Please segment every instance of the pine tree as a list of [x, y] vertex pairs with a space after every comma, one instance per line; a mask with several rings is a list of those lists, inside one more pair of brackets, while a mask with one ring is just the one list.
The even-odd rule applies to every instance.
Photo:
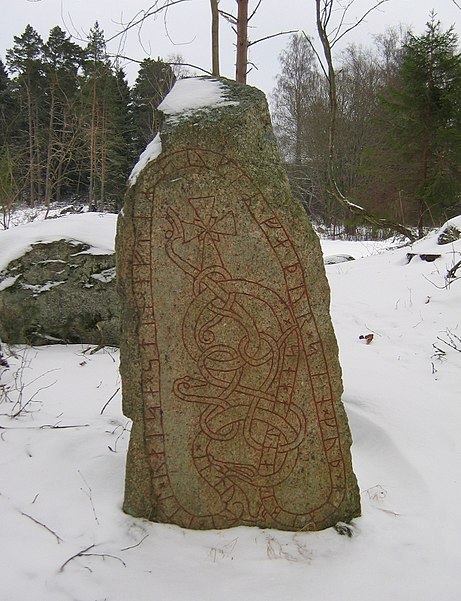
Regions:
[[429, 215], [434, 223], [451, 216], [460, 209], [461, 181], [461, 56], [457, 48], [458, 39], [452, 28], [444, 32], [433, 13], [423, 35], [418, 36], [410, 35], [408, 42], [404, 45], [398, 85], [388, 89], [383, 98], [387, 118], [385, 124], [388, 148], [394, 164], [404, 163], [406, 168], [405, 180], [401, 182], [401, 189], [409, 198], [413, 197], [417, 205], [418, 232], [421, 236]]
[[159, 114], [157, 110], [158, 106], [173, 86], [176, 80], [176, 76], [170, 66], [159, 58], [155, 61], [151, 59], [144, 59], [140, 66], [135, 84], [132, 91], [133, 101], [134, 141], [133, 139], [135, 156], [139, 156], [146, 146], [153, 138], [157, 132], [159, 127]]
[[106, 177], [105, 196], [110, 205], [117, 210], [121, 208], [127, 180], [133, 161], [132, 138], [133, 129], [131, 117], [131, 95], [124, 71], [119, 68], [114, 74], [107, 78], [105, 90], [105, 96], [107, 100], [106, 165]]
[[3, 62], [0, 59], [0, 208], [1, 212], [0, 223], [3, 228], [8, 227], [10, 214], [17, 199], [18, 187], [14, 171], [15, 164], [13, 158], [15, 152], [13, 144], [13, 131], [15, 116], [15, 107], [11, 89], [11, 82]]
[[21, 133], [28, 150], [28, 160], [23, 169], [28, 173], [29, 202], [32, 206], [41, 196], [42, 183], [41, 178], [41, 139], [40, 134], [44, 116], [43, 105], [43, 67], [42, 60], [43, 40], [31, 26], [27, 25], [23, 35], [14, 37], [14, 45], [12, 49], [7, 50], [6, 57], [7, 63], [11, 72], [16, 74], [15, 85], [22, 118], [26, 127]]
[[0, 147], [2, 149], [7, 142], [9, 137], [9, 125], [14, 113], [14, 103], [11, 91], [11, 82], [4, 64], [0, 59]]
[[133, 156], [131, 141], [132, 131], [130, 109], [130, 92], [123, 71], [119, 69], [113, 70], [107, 55], [103, 32], [97, 22], [90, 32], [85, 50], [84, 71], [81, 89], [81, 108], [84, 143], [81, 148], [88, 151], [82, 158], [90, 206], [95, 209], [102, 210], [120, 205]]
[[70, 174], [66, 172], [72, 162], [72, 156], [75, 148], [77, 135], [76, 126], [76, 102], [78, 90], [78, 72], [82, 59], [82, 50], [78, 45], [74, 44], [61, 28], [55, 26], [50, 32], [49, 37], [43, 49], [43, 57], [46, 86], [46, 107], [49, 115], [46, 142], [45, 189], [45, 204], [48, 206], [53, 195], [59, 201], [63, 185]]
[[81, 89], [81, 100], [83, 135], [84, 144], [82, 146], [83, 151], [88, 150], [83, 156], [82, 165], [88, 188], [88, 200], [91, 207], [103, 210], [105, 202], [106, 165], [107, 102], [105, 91], [107, 80], [111, 75], [111, 67], [107, 55], [104, 34], [97, 21], [90, 31], [88, 38], [88, 43], [84, 51], [84, 74]]

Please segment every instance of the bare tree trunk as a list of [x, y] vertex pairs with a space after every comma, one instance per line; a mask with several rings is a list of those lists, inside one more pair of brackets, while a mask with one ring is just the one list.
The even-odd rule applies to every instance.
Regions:
[[35, 163], [34, 140], [33, 111], [32, 113], [32, 101], [30, 89], [30, 84], [28, 84], [27, 88], [28, 122], [29, 148], [29, 200], [30, 207], [35, 205]]
[[213, 76], [218, 77], [220, 76], [219, 55], [219, 19], [218, 4], [219, 0], [210, 0], [211, 5], [212, 25], [212, 72]]
[[96, 80], [93, 83], [92, 114], [91, 115], [90, 138], [90, 162], [89, 185], [89, 205], [91, 209], [94, 204], [94, 191], [95, 187], [96, 165], [96, 107], [97, 102], [96, 93]]
[[40, 130], [39, 107], [38, 102], [35, 102], [35, 108], [34, 131], [35, 152], [36, 180], [36, 197], [39, 203], [42, 201], [42, 186], [43, 182], [42, 177], [42, 170], [41, 149], [39, 132]]
[[[378, 217], [369, 212], [365, 208], [358, 205], [346, 198], [338, 187], [335, 175], [335, 149], [337, 114], [338, 108], [336, 82], [336, 75], [332, 55], [332, 47], [334, 43], [343, 37], [344, 33], [342, 34], [337, 30], [332, 43], [327, 30], [334, 7], [334, 0], [315, 0], [316, 8], [316, 17], [317, 31], [321, 42], [326, 65], [325, 73], [328, 83], [329, 110], [330, 114], [328, 149], [328, 158], [327, 171], [330, 193], [337, 202], [351, 213], [379, 228], [390, 229], [400, 233], [411, 240], [415, 239], [414, 234], [407, 228], [400, 224], [388, 219]], [[364, 14], [368, 14], [373, 10], [388, 0], [376, 0], [376, 4]], [[363, 21], [363, 16], [356, 24], [348, 29], [346, 33]]]
[[[429, 164], [429, 159], [430, 143], [428, 133], [426, 132], [425, 136], [423, 153], [422, 170], [422, 179], [425, 184], [428, 176]], [[418, 236], [423, 238], [424, 234], [424, 216], [426, 208], [425, 203], [420, 192], [419, 198], [418, 225]]]
[[100, 199], [98, 208], [99, 212], [104, 210], [105, 202], [105, 186], [106, 182], [107, 162], [107, 104], [104, 99], [102, 110], [101, 138], [101, 163], [100, 186]]
[[236, 68], [236, 81], [245, 84], [247, 76], [248, 56], [248, 0], [237, 0], [238, 4], [237, 29], [237, 45]]
[[50, 204], [52, 192], [51, 175], [51, 165], [53, 156], [54, 140], [55, 100], [56, 102], [55, 82], [53, 80], [50, 91], [51, 99], [49, 121], [49, 127], [48, 142], [45, 177], [45, 204], [48, 209]]
[[320, 0], [316, 0], [316, 17], [317, 29], [322, 46], [327, 66], [327, 70], [329, 109], [329, 114], [330, 120], [328, 134], [328, 178], [330, 182], [334, 187], [335, 191], [339, 192], [337, 186], [334, 170], [335, 160], [335, 147], [336, 133], [337, 113], [338, 107], [337, 98], [336, 75], [333, 62], [331, 46], [326, 29], [320, 5]]

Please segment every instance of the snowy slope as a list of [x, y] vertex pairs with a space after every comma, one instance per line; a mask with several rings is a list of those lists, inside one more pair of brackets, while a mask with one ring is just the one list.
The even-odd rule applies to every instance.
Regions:
[[[353, 459], [362, 495], [363, 516], [355, 521], [353, 537], [340, 536], [332, 529], [317, 533], [286, 533], [248, 528], [200, 532], [135, 519], [121, 512], [125, 458], [130, 422], [121, 414], [117, 350], [106, 349], [91, 355], [79, 346], [17, 349], [17, 357], [9, 357], [10, 369], [2, 371], [0, 384], [9, 385], [8, 398], [0, 402], [0, 600], [5, 601], [153, 601], [369, 601], [458, 601], [461, 597], [461, 438], [458, 427], [461, 422], [461, 280], [445, 287], [445, 271], [461, 257], [461, 242], [437, 247], [443, 258], [429, 264], [416, 257], [407, 264], [407, 248], [389, 251], [367, 245], [324, 241], [324, 253], [351, 253], [358, 260], [326, 267], [332, 290], [332, 315], [339, 342], [345, 387], [344, 399], [353, 434]], [[68, 235], [79, 240], [93, 228], [85, 222], [85, 232], [69, 231]], [[9, 243], [16, 249], [25, 242], [9, 232]], [[369, 345], [358, 337], [371, 332], [375, 336]], [[414, 246], [435, 246], [434, 236]], [[94, 248], [97, 240], [85, 239]]]

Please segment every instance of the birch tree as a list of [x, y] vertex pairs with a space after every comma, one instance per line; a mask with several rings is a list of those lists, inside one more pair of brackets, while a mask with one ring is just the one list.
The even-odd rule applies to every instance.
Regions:
[[[316, 18], [317, 31], [322, 50], [323, 58], [318, 54], [328, 85], [329, 114], [327, 174], [329, 185], [329, 191], [339, 204], [351, 214], [355, 215], [376, 227], [393, 230], [412, 240], [415, 238], [414, 234], [400, 223], [384, 218], [380, 218], [346, 197], [338, 184], [337, 173], [337, 156], [336, 152], [338, 107], [337, 76], [333, 56], [333, 49], [344, 37], [363, 22], [370, 13], [390, 0], [380, 0], [374, 3], [353, 25], [346, 25], [348, 13], [354, 4], [354, 0], [348, 0], [346, 4], [341, 4], [335, 0], [315, 0]], [[334, 21], [335, 10], [339, 6], [341, 10], [339, 21]]]

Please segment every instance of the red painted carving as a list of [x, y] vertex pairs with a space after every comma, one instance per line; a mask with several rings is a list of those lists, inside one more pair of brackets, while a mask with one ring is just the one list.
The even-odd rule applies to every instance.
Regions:
[[[162, 419], [161, 372], [155, 330], [155, 295], [152, 279], [152, 216], [135, 215], [135, 247], [133, 251], [132, 284], [140, 321], [140, 345], [142, 349], [142, 385], [145, 407], [146, 436], [153, 473], [153, 485], [158, 497], [158, 511], [163, 518], [190, 527], [232, 526], [237, 523], [271, 523], [293, 529], [314, 526], [336, 510], [345, 496], [345, 474], [329, 374], [322, 342], [310, 308], [309, 297], [300, 260], [287, 232], [241, 167], [226, 158], [206, 150], [194, 149], [171, 155], [158, 163], [157, 183], [170, 176], [170, 165], [183, 172], [215, 169], [217, 176], [222, 169], [228, 180], [246, 188], [240, 198], [271, 249], [286, 283], [284, 296], [266, 285], [236, 276], [226, 259], [222, 242], [228, 237], [238, 235], [236, 214], [228, 210], [221, 211], [213, 196], [189, 198], [186, 209], [167, 207], [165, 216], [170, 225], [164, 248], [173, 269], [181, 271], [190, 284], [190, 302], [182, 317], [182, 343], [195, 369], [174, 382], [172, 391], [179, 402], [192, 403], [201, 409], [191, 453], [197, 474], [221, 499], [221, 509], [213, 515], [193, 515], [176, 495], [169, 474]], [[281, 504], [277, 488], [289, 478], [297, 464], [299, 448], [306, 436], [306, 422], [317, 419], [324, 458], [330, 473], [330, 491], [321, 504], [308, 512], [299, 514]], [[316, 414], [307, 416], [295, 401], [298, 378], [301, 368], [307, 372]], [[154, 185], [151, 199], [152, 207], [156, 201]], [[312, 354], [316, 362], [310, 364]]]

